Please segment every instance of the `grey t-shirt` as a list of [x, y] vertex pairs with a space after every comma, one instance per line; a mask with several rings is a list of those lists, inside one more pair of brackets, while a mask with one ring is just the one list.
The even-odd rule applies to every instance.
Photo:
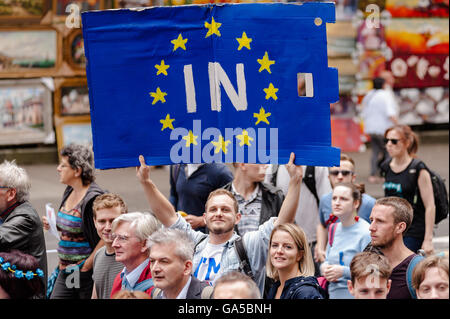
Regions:
[[93, 273], [92, 277], [95, 284], [96, 293], [98, 299], [110, 299], [113, 282], [116, 276], [123, 270], [124, 266], [123, 264], [115, 260], [115, 254], [107, 254], [105, 245], [99, 249], [94, 257], [93, 266]]

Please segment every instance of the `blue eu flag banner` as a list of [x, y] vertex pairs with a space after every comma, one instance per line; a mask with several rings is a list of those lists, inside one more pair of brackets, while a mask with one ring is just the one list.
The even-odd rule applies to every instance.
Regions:
[[338, 100], [338, 69], [328, 68], [326, 23], [335, 23], [335, 11], [334, 2], [297, 4], [277, 3], [160, 7], [84, 12], [82, 16], [94, 149], [96, 167], [102, 169], [139, 166], [138, 155], [143, 154], [148, 165], [180, 163], [224, 162], [287, 163], [291, 152], [296, 154], [296, 164], [323, 166], [339, 165], [340, 150], [331, 146], [330, 104]]

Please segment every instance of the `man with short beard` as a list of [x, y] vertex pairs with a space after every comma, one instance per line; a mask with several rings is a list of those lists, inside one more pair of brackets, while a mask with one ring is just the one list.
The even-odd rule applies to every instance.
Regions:
[[413, 216], [413, 209], [409, 202], [404, 199], [397, 197], [385, 197], [377, 200], [371, 212], [370, 219], [371, 223], [369, 229], [371, 236], [371, 242], [365, 250], [370, 250], [371, 247], [378, 249], [381, 253], [387, 257], [392, 268], [392, 272], [389, 279], [392, 280], [391, 288], [386, 299], [411, 299], [415, 298], [409, 292], [406, 275], [409, 264], [416, 254], [407, 248], [404, 244], [403, 239], [403, 235], [411, 224]]
[[[165, 227], [180, 229], [186, 232], [193, 240], [197, 246], [194, 253], [193, 263], [194, 277], [202, 281], [209, 281], [212, 285], [218, 277], [230, 270], [236, 270], [240, 268], [240, 260], [234, 248], [235, 241], [241, 237], [234, 232], [234, 228], [241, 218], [237, 202], [232, 193], [224, 189], [218, 189], [209, 194], [205, 207], [204, 220], [209, 230], [209, 235], [193, 230], [189, 223], [177, 213], [172, 205], [157, 188], [150, 178], [150, 167], [146, 165], [144, 157], [139, 156], [140, 167], [137, 167], [137, 176], [147, 197], [151, 210]], [[302, 179], [302, 168], [294, 164], [295, 155], [291, 152], [291, 157], [286, 167], [290, 175], [289, 190], [281, 208], [278, 217], [273, 217], [260, 226], [257, 231], [247, 232], [242, 238], [243, 244], [246, 250], [251, 268], [256, 282], [262, 295], [264, 289], [265, 267], [268, 251], [268, 245], [271, 232], [276, 225], [283, 223], [293, 223], [300, 193], [300, 187]]]

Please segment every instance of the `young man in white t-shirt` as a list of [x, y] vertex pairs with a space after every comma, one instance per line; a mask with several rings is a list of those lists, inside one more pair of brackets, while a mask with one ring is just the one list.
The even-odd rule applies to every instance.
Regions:
[[[209, 195], [203, 216], [209, 231], [208, 235], [200, 232], [194, 231], [186, 221], [177, 213], [171, 204], [157, 188], [150, 178], [150, 167], [145, 164], [144, 156], [139, 156], [140, 166], [137, 170], [137, 176], [143, 188], [149, 202], [152, 211], [165, 227], [181, 229], [187, 232], [197, 245], [194, 254], [194, 272], [199, 280], [208, 280], [212, 285], [221, 273], [240, 268], [240, 261], [234, 248], [235, 241], [241, 237], [234, 232], [234, 228], [241, 218], [237, 202], [232, 193], [224, 189], [217, 189]], [[273, 217], [260, 226], [258, 230], [246, 233], [242, 238], [249, 260], [252, 271], [261, 293], [264, 289], [265, 265], [267, 257], [269, 239], [273, 228], [278, 224], [293, 222], [298, 203], [302, 178], [302, 168], [294, 164], [295, 156], [292, 152], [289, 162], [286, 166], [291, 177], [287, 195], [277, 218]]]

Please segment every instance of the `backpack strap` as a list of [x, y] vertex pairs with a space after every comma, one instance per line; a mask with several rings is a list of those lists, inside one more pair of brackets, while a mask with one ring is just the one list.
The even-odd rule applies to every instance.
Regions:
[[[302, 181], [303, 181], [315, 198], [318, 206], [320, 201], [319, 197], [317, 193], [315, 177], [315, 167], [313, 166], [306, 166], [306, 168], [304, 176]], [[277, 186], [277, 177], [279, 165], [273, 163], [272, 176], [270, 181], [273, 186]]]
[[242, 237], [238, 237], [234, 242], [234, 247], [238, 256], [240, 260], [239, 269], [239, 271], [244, 273], [248, 276], [253, 280], [255, 281], [255, 277], [254, 277], [248, 257], [242, 240]]
[[329, 244], [331, 247], [334, 241], [334, 238], [336, 230], [338, 224], [337, 222], [333, 222], [329, 227], [328, 234]]
[[315, 198], [318, 206], [320, 201], [319, 197], [317, 193], [315, 177], [315, 167], [313, 166], [306, 166], [305, 175], [304, 173], [303, 181]]
[[201, 294], [201, 299], [213, 299], [211, 298], [214, 288], [214, 287], [209, 285], [203, 288]]
[[194, 249], [194, 255], [196, 251], [198, 246], [205, 240], [209, 237], [208, 236], [204, 236], [195, 244]]
[[416, 293], [414, 288], [412, 286], [412, 277], [413, 271], [415, 267], [420, 261], [424, 259], [424, 257], [420, 255], [415, 255], [411, 260], [407, 268], [406, 274], [406, 278], [408, 289], [413, 299], [417, 299]]
[[270, 181], [270, 183], [274, 186], [276, 186], [278, 170], [279, 166], [278, 164], [272, 164], [272, 172], [273, 170], [272, 175]]
[[419, 187], [418, 182], [420, 171], [417, 169], [419, 165], [419, 164], [423, 163], [421, 161], [415, 158], [413, 158], [411, 164], [410, 169], [415, 169], [416, 171], [416, 183], [414, 196], [413, 201], [413, 206], [417, 204], [418, 200], [419, 192]]

